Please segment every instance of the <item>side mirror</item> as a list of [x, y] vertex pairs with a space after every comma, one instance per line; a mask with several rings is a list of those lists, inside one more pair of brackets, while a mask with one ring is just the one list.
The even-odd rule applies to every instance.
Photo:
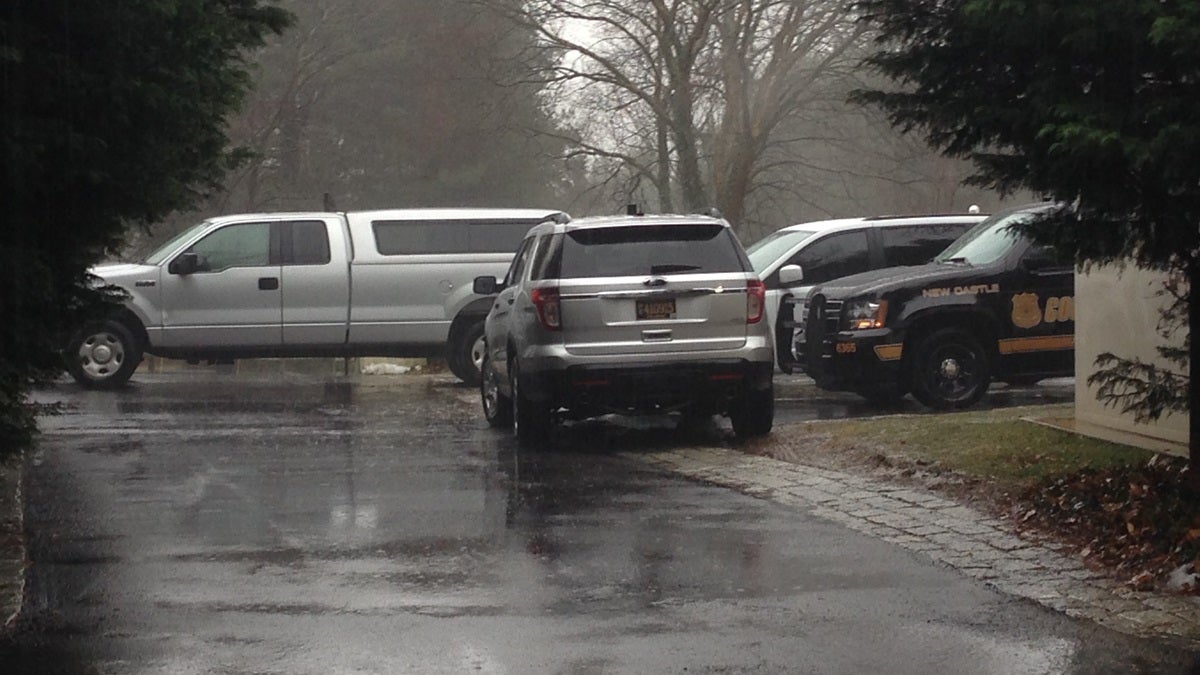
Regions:
[[194, 252], [185, 252], [172, 260], [168, 267], [169, 274], [185, 275], [184, 276], [194, 273], [200, 269], [200, 258], [198, 254]]
[[481, 276], [475, 278], [473, 282], [473, 292], [480, 295], [491, 295], [496, 294], [499, 290], [499, 284], [494, 276]]
[[779, 281], [780, 285], [786, 287], [796, 285], [803, 281], [804, 277], [803, 270], [800, 265], [791, 264], [782, 266], [779, 270]]

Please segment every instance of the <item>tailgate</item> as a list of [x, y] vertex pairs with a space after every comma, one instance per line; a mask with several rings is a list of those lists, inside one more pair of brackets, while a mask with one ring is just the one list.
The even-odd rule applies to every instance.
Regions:
[[606, 355], [633, 355], [738, 349], [745, 344], [747, 332], [746, 274], [676, 275], [648, 278], [644, 276], [562, 280], [560, 287], [565, 348], [572, 354], [591, 356]]

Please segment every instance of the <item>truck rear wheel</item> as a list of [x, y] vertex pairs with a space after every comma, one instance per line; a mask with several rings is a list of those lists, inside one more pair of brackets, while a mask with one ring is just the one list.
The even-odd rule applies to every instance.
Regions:
[[468, 318], [462, 326], [451, 335], [447, 355], [447, 364], [453, 374], [465, 383], [475, 385], [479, 384], [484, 352], [484, 316], [476, 318]]
[[78, 383], [85, 387], [99, 389], [112, 389], [125, 385], [142, 360], [142, 349], [130, 330], [120, 322], [112, 320], [88, 324], [73, 337], [67, 348], [66, 361], [67, 370]]
[[991, 378], [988, 357], [979, 340], [969, 332], [956, 328], [945, 328], [933, 332], [920, 339], [912, 352], [914, 359], [911, 370], [912, 377], [911, 388], [913, 394], [920, 402], [929, 407], [942, 410], [966, 408], [978, 402], [987, 391]]

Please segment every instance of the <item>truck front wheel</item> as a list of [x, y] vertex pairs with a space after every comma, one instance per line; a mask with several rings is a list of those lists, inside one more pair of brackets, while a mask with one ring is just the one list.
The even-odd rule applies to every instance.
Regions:
[[911, 370], [912, 377], [911, 388], [913, 394], [921, 403], [932, 408], [944, 410], [966, 408], [978, 402], [987, 391], [991, 378], [988, 357], [979, 340], [969, 332], [955, 328], [947, 328], [932, 332], [919, 340], [912, 352], [914, 359]]
[[142, 359], [142, 348], [129, 329], [119, 321], [109, 320], [88, 325], [75, 335], [68, 346], [66, 357], [68, 371], [78, 383], [85, 387], [99, 389], [112, 389], [122, 386], [127, 382]]

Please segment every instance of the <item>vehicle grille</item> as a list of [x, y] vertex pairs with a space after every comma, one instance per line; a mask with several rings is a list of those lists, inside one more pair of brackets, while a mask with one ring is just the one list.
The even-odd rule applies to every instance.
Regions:
[[805, 323], [805, 341], [797, 347], [797, 358], [808, 373], [816, 373], [822, 370], [825, 360], [832, 358], [835, 350], [834, 341], [839, 329], [843, 302], [839, 300], [830, 300], [818, 293], [809, 298]]

